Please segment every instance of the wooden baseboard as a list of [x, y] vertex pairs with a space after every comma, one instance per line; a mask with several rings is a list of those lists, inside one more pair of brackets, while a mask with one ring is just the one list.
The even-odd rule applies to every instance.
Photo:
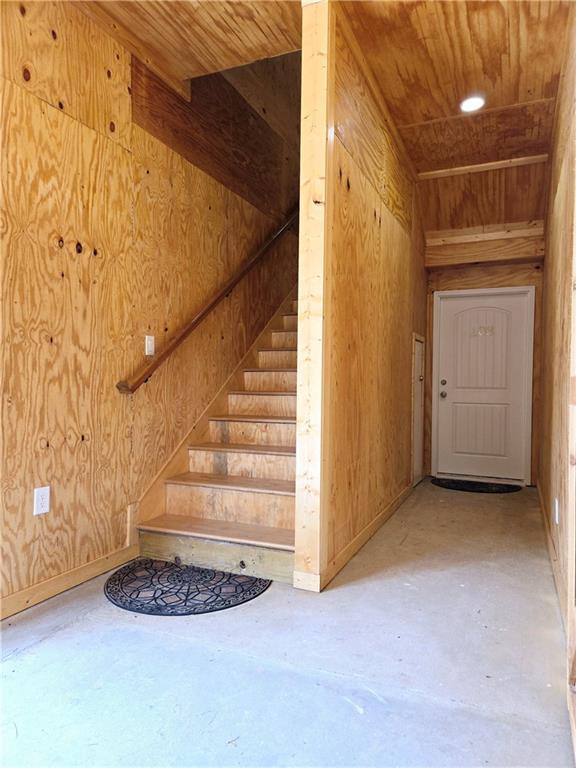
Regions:
[[374, 519], [357, 534], [351, 542], [334, 558], [328, 564], [321, 574], [317, 574], [294, 571], [294, 587], [317, 592], [321, 591], [391, 516], [413, 491], [413, 487], [409, 486], [400, 493], [397, 497], [378, 513]]
[[80, 584], [105, 572], [128, 562], [139, 555], [139, 545], [135, 544], [121, 549], [47, 580], [2, 598], [0, 602], [0, 619], [6, 618]]

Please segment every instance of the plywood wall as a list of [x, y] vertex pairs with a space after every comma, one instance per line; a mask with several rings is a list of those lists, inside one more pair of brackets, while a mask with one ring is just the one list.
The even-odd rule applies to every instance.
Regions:
[[[425, 334], [426, 280], [424, 266], [424, 242], [413, 173], [383, 105], [383, 99], [351, 31], [346, 16], [337, 4], [318, 3], [304, 7], [303, 47], [304, 77], [302, 155], [301, 267], [299, 333], [299, 401], [297, 453], [308, 460], [297, 465], [296, 548], [295, 585], [319, 589], [329, 581], [405, 497], [411, 486], [411, 375], [412, 333]], [[307, 95], [306, 83], [315, 84]]]
[[[574, 469], [570, 470], [570, 439], [574, 440], [569, 431], [571, 344], [576, 344], [576, 340], [571, 339], [571, 315], [576, 309], [575, 296], [576, 284], [574, 227], [576, 156], [576, 61], [574, 27], [574, 13], [572, 13], [571, 37], [562, 78], [557, 106], [547, 222], [547, 240], [543, 300], [542, 432], [538, 486], [550, 540], [557, 585], [565, 618], [574, 600], [574, 510], [570, 505], [574, 499], [570, 482], [574, 483]], [[554, 520], [554, 498], [559, 502], [559, 523]], [[576, 463], [576, 453], [571, 460]]]
[[[22, 607], [135, 554], [127, 544], [127, 506], [136, 500], [231, 372], [296, 279], [296, 239], [289, 234], [266, 263], [246, 279], [158, 373], [132, 397], [120, 396], [114, 385], [143, 361], [143, 335], [153, 333], [158, 346], [188, 318], [272, 230], [276, 222], [205, 174], [131, 122], [129, 55], [87, 20], [72, 4], [2, 3], [2, 68], [0, 82], [2, 105], [1, 247], [2, 331], [0, 350], [2, 369], [2, 592], [6, 605]], [[32, 488], [51, 485], [51, 512], [43, 517], [32, 517]]]

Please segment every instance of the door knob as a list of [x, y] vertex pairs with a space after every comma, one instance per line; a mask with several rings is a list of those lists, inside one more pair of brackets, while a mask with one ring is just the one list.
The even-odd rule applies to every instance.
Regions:
[[446, 398], [447, 396], [447, 392], [445, 391], [441, 391], [440, 393], [440, 397], [442, 398]]

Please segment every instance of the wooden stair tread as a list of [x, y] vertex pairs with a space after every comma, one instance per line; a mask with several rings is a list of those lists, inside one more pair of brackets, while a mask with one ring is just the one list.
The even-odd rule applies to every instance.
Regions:
[[222, 452], [234, 452], [258, 454], [271, 455], [276, 455], [295, 456], [296, 451], [294, 446], [278, 446], [262, 444], [224, 443], [207, 442], [205, 443], [193, 444], [189, 446], [189, 450], [196, 450]]
[[223, 415], [215, 415], [208, 417], [212, 421], [234, 421], [238, 422], [265, 423], [296, 424], [296, 417], [273, 416], [267, 415], [260, 415], [225, 414]]
[[186, 472], [167, 479], [165, 483], [170, 484], [207, 487], [238, 491], [275, 494], [291, 496], [295, 496], [295, 481], [269, 479], [227, 475], [220, 475], [209, 473], [202, 473]]
[[266, 547], [294, 551], [294, 530], [220, 520], [197, 518], [180, 515], [163, 515], [137, 525], [139, 530], [180, 535]]

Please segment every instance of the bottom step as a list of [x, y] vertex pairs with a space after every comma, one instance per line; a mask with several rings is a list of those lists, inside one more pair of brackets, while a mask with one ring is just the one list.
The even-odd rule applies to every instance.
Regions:
[[294, 564], [293, 543], [294, 535], [292, 531], [251, 525], [173, 515], [166, 515], [139, 524], [141, 557], [174, 561], [179, 558], [183, 563], [285, 582], [292, 584]]

